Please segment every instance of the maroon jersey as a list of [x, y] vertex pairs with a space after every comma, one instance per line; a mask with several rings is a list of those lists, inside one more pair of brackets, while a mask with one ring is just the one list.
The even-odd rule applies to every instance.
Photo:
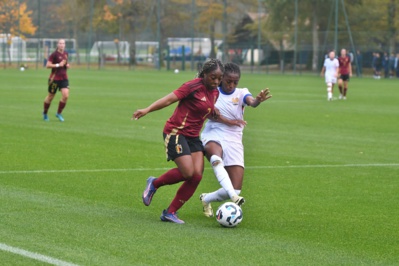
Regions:
[[351, 62], [350, 61], [350, 57], [346, 55], [345, 57], [340, 56], [338, 59], [339, 63], [339, 70], [341, 75], [346, 75], [350, 74], [349, 70], [349, 66]]
[[[67, 73], [67, 69], [66, 64], [64, 67], [52, 68], [52, 70], [50, 76], [51, 77], [55, 75], [54, 80], [64, 80], [68, 79]], [[48, 61], [49, 61], [54, 64], [60, 63], [62, 60], [66, 60], [64, 61], [68, 62], [68, 53], [64, 51], [63, 53], [60, 53], [58, 50], [54, 52], [49, 56]]]
[[204, 122], [210, 114], [211, 115], [214, 111], [214, 105], [219, 94], [218, 90], [208, 90], [204, 84], [202, 78], [198, 78], [185, 83], [179, 88], [173, 92], [178, 98], [179, 102], [172, 116], [167, 121], [163, 132], [166, 134], [180, 134], [186, 137], [199, 137], [200, 131], [202, 128]]

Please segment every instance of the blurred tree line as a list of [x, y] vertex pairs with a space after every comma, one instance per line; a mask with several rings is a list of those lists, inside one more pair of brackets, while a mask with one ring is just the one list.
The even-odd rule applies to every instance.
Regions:
[[[309, 46], [312, 53], [311, 68], [315, 69], [324, 49], [334, 47], [333, 38], [334, 30], [339, 33], [337, 42], [342, 46], [349, 46], [349, 31], [357, 47], [379, 51], [398, 52], [399, 0], [244, 0], [77, 0], [0, 0], [0, 33], [8, 33], [25, 37], [72, 38], [77, 39], [77, 44], [84, 47], [92, 45], [93, 41], [116, 40], [123, 40], [133, 43], [137, 41], [159, 41], [164, 45], [167, 37], [201, 37], [210, 38], [213, 46], [215, 38], [225, 40], [222, 48], [226, 54], [228, 48], [240, 43], [260, 44], [261, 48], [270, 43], [281, 53], [286, 49], [292, 49], [294, 42], [302, 46]], [[130, 44], [130, 57], [135, 58], [135, 46]], [[90, 33], [92, 44], [87, 42]], [[213, 57], [216, 49], [211, 49]], [[339, 5], [338, 14], [334, 13]], [[132, 59], [131, 64], [137, 63]]]

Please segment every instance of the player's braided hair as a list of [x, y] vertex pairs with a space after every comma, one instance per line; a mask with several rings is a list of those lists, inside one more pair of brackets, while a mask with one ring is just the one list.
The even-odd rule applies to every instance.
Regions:
[[197, 73], [197, 77], [202, 78], [204, 77], [204, 74], [207, 74], [219, 68], [224, 74], [225, 69], [221, 61], [218, 59], [211, 58], [211, 59], [206, 60], [202, 67], [202, 69]]
[[225, 70], [224, 74], [225, 73], [234, 73], [239, 75], [240, 76], [241, 76], [240, 67], [236, 64], [231, 62], [224, 64]]

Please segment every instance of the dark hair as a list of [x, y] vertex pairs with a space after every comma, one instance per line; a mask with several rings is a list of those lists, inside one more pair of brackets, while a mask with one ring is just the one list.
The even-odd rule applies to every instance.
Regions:
[[212, 59], [207, 59], [203, 65], [201, 70], [197, 73], [197, 77], [202, 78], [204, 77], [204, 74], [207, 74], [218, 69], [219, 68], [224, 74], [225, 70], [225, 69], [222, 63], [219, 59], [215, 59], [211, 58]]
[[240, 77], [241, 75], [240, 68], [237, 64], [230, 62], [231, 63], [226, 63], [224, 66], [225, 70], [224, 73], [234, 73], [239, 75]]

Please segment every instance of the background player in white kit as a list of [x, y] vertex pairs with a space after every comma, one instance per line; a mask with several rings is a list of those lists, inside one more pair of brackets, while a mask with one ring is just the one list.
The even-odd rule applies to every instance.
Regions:
[[272, 97], [269, 93], [269, 89], [263, 90], [254, 98], [247, 88], [236, 88], [240, 79], [240, 70], [239, 66], [233, 63], [226, 63], [225, 70], [221, 84], [218, 88], [219, 92], [219, 97], [214, 106], [220, 111], [220, 117], [216, 120], [208, 120], [201, 134], [201, 139], [205, 148], [205, 154], [212, 166], [214, 173], [222, 188], [210, 193], [204, 193], [199, 196], [202, 203], [204, 215], [208, 217], [213, 217], [213, 211], [210, 203], [216, 201], [221, 201], [230, 199], [239, 205], [244, 203], [244, 198], [239, 196], [241, 191], [244, 173], [244, 148], [242, 142], [243, 129], [247, 122], [243, 120], [244, 108], [246, 106], [257, 107], [260, 103]]
[[330, 50], [328, 58], [325, 59], [323, 67], [321, 71], [321, 76], [325, 75], [325, 81], [327, 85], [327, 98], [330, 102], [333, 98], [333, 90], [335, 83], [336, 85], [338, 75], [339, 67], [339, 63], [338, 59], [335, 58], [335, 52]]

